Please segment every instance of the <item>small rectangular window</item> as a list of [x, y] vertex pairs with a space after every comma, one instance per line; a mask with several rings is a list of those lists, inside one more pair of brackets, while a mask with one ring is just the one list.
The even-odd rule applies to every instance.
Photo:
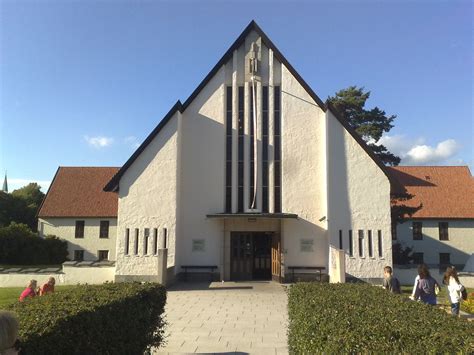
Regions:
[[98, 253], [98, 260], [101, 261], [108, 261], [109, 259], [109, 251], [107, 250], [99, 250]]
[[75, 238], [84, 238], [84, 234], [85, 222], [84, 220], [77, 220], [75, 223]]
[[424, 254], [421, 252], [414, 252], [412, 256], [413, 258], [413, 263], [416, 264], [423, 264], [424, 262]]
[[129, 245], [130, 241], [129, 239], [130, 235], [130, 231], [129, 228], [126, 228], [125, 235], [125, 255], [129, 255]]
[[439, 262], [440, 266], [446, 266], [450, 265], [450, 253], [439, 253]]
[[373, 245], [372, 234], [372, 230], [368, 230], [368, 249], [369, 257], [373, 257]]
[[157, 254], [158, 246], [158, 229], [156, 228], [154, 228], [153, 233], [153, 254], [155, 255]]
[[449, 240], [448, 229], [448, 222], [439, 222], [439, 240]]
[[164, 248], [166, 249], [168, 245], [168, 241], [167, 228], [164, 228], [163, 231], [164, 244]]
[[349, 230], [349, 256], [353, 257], [353, 239], [352, 230]]
[[422, 226], [422, 222], [413, 222], [412, 224], [413, 236], [413, 240], [421, 240], [423, 239]]
[[139, 230], [137, 227], [135, 230], [135, 237], [134, 250], [134, 254], [137, 255], [138, 255], [139, 243]]
[[144, 231], [144, 255], [147, 255], [148, 253], [148, 248], [149, 232], [149, 228], [145, 228]]
[[342, 234], [342, 230], [339, 230], [339, 249], [341, 249], [342, 251], [343, 247], [343, 241]]
[[109, 221], [100, 221], [100, 227], [99, 238], [109, 238]]
[[364, 231], [362, 230], [358, 230], [358, 238], [359, 244], [358, 242], [359, 248], [359, 257], [363, 257], [364, 255]]
[[74, 250], [74, 261], [83, 261], [84, 259], [84, 251], [82, 250]]
[[383, 249], [382, 238], [382, 231], [380, 230], [378, 230], [378, 249], [379, 257], [383, 257], [383, 251], [382, 247]]

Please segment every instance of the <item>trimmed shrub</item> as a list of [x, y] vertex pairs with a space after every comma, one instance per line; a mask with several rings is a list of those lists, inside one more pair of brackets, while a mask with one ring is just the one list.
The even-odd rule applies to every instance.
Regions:
[[24, 354], [138, 354], [142, 355], [149, 346], [158, 346], [163, 342], [164, 324], [162, 316], [166, 300], [166, 291], [163, 285], [151, 283], [107, 283], [102, 285], [83, 285], [44, 296], [30, 299], [11, 305], [10, 309], [18, 314], [20, 325], [20, 339]]
[[474, 292], [470, 293], [468, 293], [468, 297], [467, 300], [462, 300], [461, 303], [461, 310], [462, 310], [471, 314], [474, 314]]
[[289, 347], [290, 353], [387, 353], [471, 353], [474, 349], [474, 325], [466, 320], [455, 318], [434, 306], [430, 306], [409, 300], [399, 295], [392, 294], [381, 288], [365, 284], [340, 284], [301, 283], [291, 286], [289, 292]]
[[0, 264], [30, 265], [49, 264], [60, 264], [67, 260], [68, 251], [67, 248], [67, 242], [55, 236], [48, 236], [44, 238], [39, 237], [37, 233], [32, 232], [26, 224], [18, 224], [13, 222], [7, 227], [0, 228]]

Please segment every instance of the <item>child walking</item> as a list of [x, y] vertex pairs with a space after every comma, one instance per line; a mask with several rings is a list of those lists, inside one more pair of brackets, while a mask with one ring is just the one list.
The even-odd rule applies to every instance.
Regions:
[[443, 282], [447, 286], [451, 305], [451, 314], [454, 316], [459, 316], [461, 296], [461, 293], [464, 287], [459, 281], [456, 269], [451, 266], [449, 268], [448, 266], [444, 275]]

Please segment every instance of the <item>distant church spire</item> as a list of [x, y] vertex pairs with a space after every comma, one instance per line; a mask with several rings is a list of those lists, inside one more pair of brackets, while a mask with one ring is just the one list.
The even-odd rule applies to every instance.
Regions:
[[7, 176], [7, 172], [5, 172], [5, 174], [2, 190], [3, 192], [8, 193], [8, 189]]

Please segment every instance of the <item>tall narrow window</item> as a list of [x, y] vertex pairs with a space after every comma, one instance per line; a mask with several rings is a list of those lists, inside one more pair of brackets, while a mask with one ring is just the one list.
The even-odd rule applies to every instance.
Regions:
[[281, 213], [281, 124], [280, 107], [281, 95], [280, 86], [275, 86], [274, 89], [274, 213]]
[[372, 230], [368, 230], [368, 251], [369, 257], [373, 257], [373, 245], [372, 234]]
[[414, 265], [415, 264], [423, 264], [424, 262], [424, 253], [422, 252], [414, 252], [412, 255]]
[[383, 251], [382, 246], [383, 248], [382, 239], [382, 231], [380, 230], [378, 230], [378, 253], [379, 257], [383, 257]]
[[362, 230], [358, 230], [358, 239], [359, 253], [359, 257], [363, 257], [364, 255], [364, 231]]
[[129, 242], [130, 232], [129, 228], [126, 228], [125, 235], [125, 255], [129, 255]]
[[397, 240], [397, 223], [395, 222], [393, 222], [391, 228], [392, 236], [392, 240]]
[[84, 259], [84, 250], [74, 250], [74, 261], [83, 261]]
[[149, 228], [145, 228], [144, 231], [144, 255], [147, 255], [148, 253], [148, 249], [149, 233]]
[[353, 257], [353, 239], [352, 230], [349, 230], [349, 256]]
[[168, 246], [168, 241], [167, 228], [164, 228], [163, 231], [164, 244], [164, 248], [167, 248]]
[[439, 253], [439, 262], [440, 266], [446, 266], [450, 264], [450, 253]]
[[412, 226], [413, 234], [413, 240], [421, 240], [423, 239], [422, 228], [422, 222], [413, 222]]
[[448, 229], [448, 222], [439, 222], [439, 240], [449, 240]]
[[341, 249], [342, 251], [343, 247], [343, 241], [342, 234], [342, 230], [339, 230], [339, 249]]
[[75, 238], [84, 238], [84, 233], [85, 221], [83, 220], [77, 220], [75, 223]]
[[135, 237], [134, 250], [134, 254], [137, 255], [138, 255], [139, 243], [139, 230], [137, 227], [135, 230]]
[[225, 201], [225, 210], [228, 214], [232, 212], [232, 86], [228, 86], [226, 93], [226, 172], [225, 176], [226, 180]]
[[240, 86], [238, 89], [238, 184], [237, 182], [238, 190], [238, 212], [244, 212], [244, 87]]
[[269, 132], [269, 123], [268, 100], [268, 86], [263, 86], [262, 109], [262, 212], [266, 214], [269, 210], [269, 182], [268, 173], [269, 169], [268, 154]]
[[100, 221], [100, 225], [99, 238], [109, 238], [109, 221]]
[[253, 90], [251, 90], [249, 95], [250, 99], [250, 108], [249, 115], [250, 113], [249, 136], [250, 143], [249, 154], [250, 167], [249, 186], [249, 208], [253, 208], [257, 208], [257, 203], [253, 204], [254, 195], [255, 189], [255, 173], [256, 175], [255, 166], [255, 156], [254, 152], [255, 144], [254, 146], [255, 133], [256, 135], [253, 118], [254, 113], [253, 104], [254, 103]]
[[155, 255], [157, 254], [158, 246], [158, 229], [156, 228], [154, 228], [153, 233], [153, 254]]

